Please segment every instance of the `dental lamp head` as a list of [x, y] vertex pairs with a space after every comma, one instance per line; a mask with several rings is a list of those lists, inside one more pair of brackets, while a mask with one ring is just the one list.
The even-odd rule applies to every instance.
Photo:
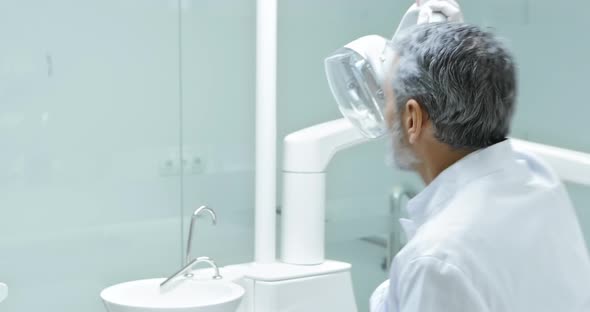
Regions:
[[[325, 59], [325, 71], [329, 86], [343, 116], [347, 119], [365, 136], [369, 138], [377, 138], [387, 134], [388, 129], [384, 115], [385, 101], [383, 86], [387, 77], [391, 76], [389, 72], [392, 67], [394, 54], [393, 47], [396, 36], [412, 26], [416, 25], [418, 20], [425, 10], [413, 4], [403, 17], [392, 39], [388, 40], [378, 35], [370, 35], [359, 38], [347, 44]], [[446, 16], [439, 12], [432, 12], [428, 22], [446, 22]], [[427, 1], [423, 1], [422, 5], [427, 5]]]

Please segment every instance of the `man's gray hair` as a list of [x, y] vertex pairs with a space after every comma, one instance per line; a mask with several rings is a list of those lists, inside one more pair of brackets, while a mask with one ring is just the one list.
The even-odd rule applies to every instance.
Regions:
[[458, 149], [477, 149], [487, 147], [505, 139], [509, 132], [516, 99], [516, 72], [514, 60], [511, 54], [495, 35], [476, 26], [460, 23], [430, 23], [413, 27], [397, 38], [393, 44], [399, 60], [393, 83], [398, 112], [402, 112], [408, 100], [415, 99], [427, 113], [434, 127], [435, 137], [440, 141]]

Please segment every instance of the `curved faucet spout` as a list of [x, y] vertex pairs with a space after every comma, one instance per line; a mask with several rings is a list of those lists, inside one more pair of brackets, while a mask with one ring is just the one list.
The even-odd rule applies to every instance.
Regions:
[[201, 206], [194, 211], [191, 217], [191, 222], [190, 222], [188, 238], [187, 243], [186, 253], [183, 265], [187, 265], [191, 260], [192, 241], [193, 239], [195, 225], [197, 217], [202, 213], [206, 212], [211, 216], [213, 225], [216, 225], [217, 221], [217, 217], [215, 212], [210, 208], [206, 206]]

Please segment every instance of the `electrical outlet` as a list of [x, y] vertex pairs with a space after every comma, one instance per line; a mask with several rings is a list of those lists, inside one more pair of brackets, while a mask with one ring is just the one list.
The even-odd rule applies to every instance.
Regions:
[[161, 162], [159, 165], [159, 172], [160, 176], [179, 176], [181, 172], [180, 166], [179, 162], [177, 158], [169, 157]]
[[194, 175], [203, 174], [205, 171], [205, 164], [203, 158], [199, 156], [194, 155], [184, 158], [183, 160], [184, 164], [184, 173], [187, 175]]
[[180, 161], [177, 155], [172, 155], [162, 161], [159, 165], [159, 175], [164, 177], [173, 176], [178, 176], [182, 173], [185, 175], [197, 175], [205, 173], [205, 163], [202, 157], [198, 156], [199, 155], [186, 154]]

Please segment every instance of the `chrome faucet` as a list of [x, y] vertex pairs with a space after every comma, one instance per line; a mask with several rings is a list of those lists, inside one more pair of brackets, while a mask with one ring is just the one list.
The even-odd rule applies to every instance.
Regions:
[[212, 219], [213, 225], [216, 225], [217, 216], [213, 210], [206, 206], [202, 206], [196, 209], [192, 215], [189, 230], [187, 244], [186, 253], [183, 265], [187, 265], [192, 259], [191, 258], [192, 241], [194, 233], [194, 229], [197, 217], [203, 212], [209, 213]]
[[163, 289], [168, 286], [179, 277], [183, 276], [189, 278], [193, 276], [192, 271], [193, 267], [198, 264], [203, 262], [209, 264], [214, 270], [213, 280], [217, 280], [222, 279], [217, 264], [209, 257], [199, 257], [191, 260], [192, 239], [195, 231], [194, 229], [197, 217], [203, 212], [209, 213], [212, 219], [212, 224], [216, 224], [217, 217], [214, 211], [206, 206], [201, 206], [193, 212], [190, 224], [185, 258], [182, 268], [160, 284], [160, 288]]
[[160, 288], [163, 288], [167, 286], [174, 280], [181, 276], [188, 277], [193, 277], [191, 272], [193, 267], [198, 264], [203, 262], [209, 264], [214, 270], [214, 274], [212, 278], [215, 280], [219, 280], [223, 278], [220, 274], [219, 269], [217, 265], [214, 260], [208, 257], [200, 257], [194, 259], [178, 271], [164, 281], [160, 284]]

